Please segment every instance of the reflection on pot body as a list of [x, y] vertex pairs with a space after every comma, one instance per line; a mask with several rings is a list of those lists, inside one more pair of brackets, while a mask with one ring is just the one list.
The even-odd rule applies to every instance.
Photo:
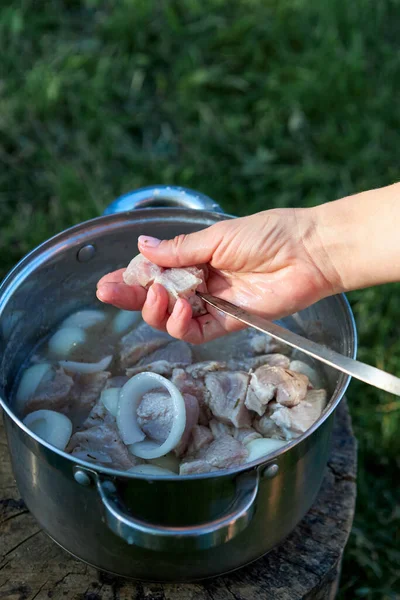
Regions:
[[[345, 392], [349, 378], [327, 368], [325, 372], [331, 397], [326, 411], [310, 430], [282, 450], [234, 471], [179, 478], [149, 479], [144, 476], [128, 475], [90, 465], [49, 447], [29, 433], [13, 413], [8, 403], [13, 380], [21, 364], [33, 347], [54, 325], [73, 311], [92, 302], [97, 280], [108, 271], [124, 266], [137, 251], [137, 237], [143, 233], [161, 238], [199, 230], [227, 217], [217, 212], [207, 212], [201, 208], [219, 209], [214, 202], [196, 193], [180, 189], [158, 187], [156, 191], [148, 189], [126, 196], [108, 209], [108, 215], [74, 227], [42, 245], [23, 260], [5, 280], [0, 289], [0, 320], [8, 322], [15, 313], [12, 330], [3, 331], [0, 382], [1, 403], [5, 410], [5, 423], [13, 468], [21, 496], [42, 527], [56, 542], [81, 559], [107, 571], [144, 580], [184, 581], [213, 576], [239, 567], [261, 556], [285, 538], [308, 510], [319, 489], [328, 457], [334, 410]], [[317, 330], [318, 340], [348, 356], [355, 357], [356, 343], [355, 326], [348, 303], [342, 295], [324, 300], [287, 320], [287, 325], [301, 332]], [[77, 260], [79, 250], [90, 243], [96, 250], [86, 262]], [[158, 208], [141, 208], [132, 212], [112, 214], [115, 210], [134, 208], [138, 197], [141, 207], [150, 205], [155, 196]], [[87, 472], [88, 478], [75, 478], [76, 469]], [[170, 208], [162, 208], [164, 194]], [[111, 481], [116, 491], [110, 491], [107, 481]]]

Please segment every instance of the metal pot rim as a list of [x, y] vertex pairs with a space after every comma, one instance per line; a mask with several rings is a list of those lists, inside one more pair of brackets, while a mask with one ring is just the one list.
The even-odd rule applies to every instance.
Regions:
[[[202, 210], [178, 207], [166, 208], [143, 208], [112, 214], [108, 214], [85, 221], [69, 228], [46, 240], [27, 254], [17, 263], [0, 284], [0, 312], [16, 289], [28, 274], [37, 266], [56, 252], [62, 252], [64, 241], [73, 238], [76, 242], [82, 239], [82, 244], [87, 243], [91, 233], [99, 235], [103, 232], [108, 232], [110, 224], [114, 224], [114, 228], [126, 227], [130, 220], [136, 222], [142, 218], [148, 223], [161, 217], [171, 220], [178, 216], [181, 221], [186, 215], [192, 219], [196, 217], [203, 221], [208, 218], [211, 224], [219, 220], [223, 220], [236, 217], [231, 215]], [[0, 405], [6, 413], [14, 422], [26, 434], [48, 450], [78, 466], [109, 476], [130, 479], [161, 480], [173, 481], [206, 479], [242, 473], [257, 468], [262, 468], [271, 464], [284, 454], [308, 439], [326, 420], [334, 411], [342, 399], [351, 381], [351, 376], [343, 375], [336, 387], [328, 403], [327, 408], [317, 421], [304, 433], [290, 442], [282, 448], [263, 457], [235, 468], [221, 470], [217, 472], [204, 473], [188, 475], [172, 475], [168, 476], [158, 475], [145, 476], [100, 466], [75, 458], [71, 455], [52, 446], [28, 429], [14, 413], [6, 401], [0, 395]], [[356, 359], [358, 339], [355, 320], [349, 302], [344, 294], [339, 294], [331, 298], [340, 303], [352, 336], [352, 350], [351, 357]]]

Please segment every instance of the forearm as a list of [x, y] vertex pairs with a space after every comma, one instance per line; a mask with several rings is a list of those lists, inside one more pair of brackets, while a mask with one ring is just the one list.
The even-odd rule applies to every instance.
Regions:
[[316, 207], [312, 209], [315, 226], [315, 235], [322, 250], [320, 254], [321, 261], [331, 272], [330, 277], [334, 279], [335, 291], [347, 291], [400, 280], [400, 183], [387, 187], [362, 193]]

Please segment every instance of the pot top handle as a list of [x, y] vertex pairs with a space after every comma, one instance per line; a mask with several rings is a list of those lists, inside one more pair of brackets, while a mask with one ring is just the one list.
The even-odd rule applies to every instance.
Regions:
[[212, 548], [231, 540], [248, 526], [253, 516], [255, 500], [258, 492], [259, 478], [259, 473], [255, 470], [238, 476], [236, 482], [236, 497], [225, 513], [215, 520], [202, 524], [191, 526], [174, 527], [157, 525], [138, 519], [127, 514], [119, 508], [114, 485], [109, 481], [102, 481], [97, 473], [92, 472], [98, 492], [102, 501], [105, 520], [110, 529], [129, 544], [152, 550], [184, 552]]
[[158, 186], [151, 186], [138, 189], [119, 197], [106, 208], [103, 214], [108, 215], [143, 208], [165, 207], [186, 208], [223, 213], [223, 211], [218, 204], [206, 195], [190, 189], [182, 187], [160, 185]]

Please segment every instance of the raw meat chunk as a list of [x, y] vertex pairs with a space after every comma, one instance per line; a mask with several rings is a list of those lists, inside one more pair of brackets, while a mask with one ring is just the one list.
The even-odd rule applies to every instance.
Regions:
[[174, 415], [173, 411], [173, 407], [169, 393], [162, 390], [154, 390], [143, 395], [142, 399], [137, 410], [138, 423], [143, 432], [150, 438], [159, 442], [164, 442], [169, 435], [172, 425]]
[[[166, 269], [155, 281], [163, 286], [167, 290], [169, 297], [169, 305], [168, 309], [171, 313], [178, 297], [186, 298], [190, 302], [192, 298], [196, 298], [195, 293], [196, 289], [202, 284], [204, 283], [204, 275], [203, 271], [194, 267], [184, 268]], [[198, 309], [203, 307], [201, 299], [197, 297], [197, 302], [192, 299], [192, 307]], [[203, 314], [207, 311], [203, 311]]]
[[266, 334], [253, 331], [249, 332], [250, 340], [249, 339], [250, 347], [250, 352], [258, 354], [267, 354], [271, 353], [278, 352], [282, 354], [287, 354], [290, 352], [290, 348], [285, 344], [274, 339], [270, 336]]
[[258, 433], [255, 429], [251, 428], [238, 428], [240, 429], [235, 428], [233, 431], [233, 437], [237, 440], [244, 444], [245, 446], [250, 442], [254, 440], [262, 437], [260, 433]]
[[134, 365], [143, 357], [166, 345], [173, 340], [167, 333], [155, 330], [145, 323], [142, 323], [122, 338], [120, 344], [120, 364], [122, 368], [127, 368]]
[[[171, 429], [174, 416], [173, 406], [170, 395], [162, 390], [160, 391], [155, 390], [144, 394], [141, 402], [138, 407], [137, 413], [138, 417], [138, 423], [143, 432], [152, 439], [161, 443], [165, 441], [169, 434]], [[199, 413], [197, 398], [189, 394], [183, 394], [186, 412], [186, 425], [181, 439], [178, 445], [174, 450], [175, 454], [179, 456], [184, 453], [187, 447], [193, 427], [197, 424]]]
[[299, 435], [307, 431], [320, 416], [326, 404], [326, 391], [322, 389], [320, 390], [310, 390], [304, 400], [291, 408], [284, 406], [280, 406], [277, 404], [271, 415], [271, 419], [281, 430], [286, 439], [290, 439]]
[[98, 425], [105, 423], [109, 425], [115, 425], [116, 421], [115, 417], [107, 410], [103, 403], [101, 399], [99, 399], [94, 406], [86, 419], [79, 428], [79, 430], [85, 430]]
[[108, 423], [104, 423], [92, 427], [83, 431], [79, 431], [72, 436], [66, 451], [83, 459], [103, 464], [105, 466], [123, 470], [126, 470], [139, 463], [140, 461], [130, 454], [127, 447], [123, 443], [115, 426]]
[[190, 394], [182, 394], [185, 402], [186, 416], [186, 423], [184, 432], [178, 446], [174, 449], [174, 453], [179, 457], [183, 455], [187, 449], [191, 436], [194, 427], [197, 425], [199, 417], [199, 407], [198, 402], [196, 397]]
[[265, 414], [261, 417], [256, 417], [253, 422], [253, 428], [257, 431], [263, 436], [267, 438], [280, 439], [284, 438], [282, 431], [271, 418], [271, 414], [272, 415], [276, 407], [281, 406], [275, 401], [271, 401], [266, 408]]
[[137, 285], [147, 288], [155, 281], [156, 277], [161, 275], [164, 270], [163, 268], [156, 265], [147, 259], [143, 255], [139, 254], [133, 258], [123, 274], [123, 279], [126, 284], [130, 286]]
[[186, 373], [190, 374], [194, 379], [204, 378], [206, 374], [215, 371], [226, 370], [227, 366], [227, 363], [220, 361], [205, 361], [201, 362], [195, 363], [185, 368]]
[[209, 445], [201, 449], [192, 459], [181, 463], [180, 472], [181, 475], [209, 472], [222, 469], [227, 469], [242, 464], [248, 456], [248, 452], [245, 446], [240, 442], [228, 434], [214, 441]]
[[186, 475], [206, 473], [213, 472], [217, 471], [218, 469], [209, 464], [206, 460], [202, 459], [194, 459], [192, 460], [187, 460], [181, 463], [179, 473], [181, 475]]
[[237, 427], [249, 427], [251, 424], [251, 418], [248, 410], [245, 405], [246, 394], [249, 382], [249, 375], [245, 373], [221, 371], [207, 374], [205, 378], [205, 383], [207, 391], [206, 401], [211, 411], [216, 418], [225, 423], [232, 424]]
[[199, 405], [199, 424], [207, 426], [211, 416], [211, 412], [205, 402], [205, 394], [206, 392], [204, 383], [202, 379], [195, 379], [184, 370], [182, 369], [174, 369], [171, 381], [179, 389], [182, 394], [190, 394], [196, 397]]
[[171, 375], [174, 368], [182, 367], [191, 363], [192, 357], [192, 351], [189, 345], [182, 341], [173, 341], [147, 355], [142, 358], [132, 367], [126, 370], [126, 374], [130, 377], [138, 373], [145, 371], [150, 371], [169, 376]]
[[105, 371], [89, 374], [82, 374], [74, 373], [73, 377], [68, 376], [62, 368], [59, 368], [52, 372], [51, 378], [46, 378], [39, 386], [34, 396], [25, 406], [25, 414], [41, 409], [51, 409], [62, 413], [69, 417], [72, 421], [74, 426], [80, 425], [84, 419], [86, 419], [105, 386], [107, 381], [110, 377], [110, 373]]
[[246, 367], [249, 369], [256, 369], [262, 366], [266, 365], [273, 366], [277, 366], [285, 368], [289, 368], [290, 360], [287, 356], [277, 353], [272, 353], [253, 357], [245, 361]]
[[79, 407], [79, 411], [90, 411], [99, 397], [111, 375], [110, 372], [104, 371], [88, 374], [74, 374], [74, 385], [71, 391], [71, 400], [74, 406]]
[[251, 427], [237, 428], [227, 424], [219, 421], [215, 419], [212, 419], [209, 424], [209, 427], [215, 439], [228, 435], [232, 436], [241, 442], [245, 445], [254, 439], [262, 437], [256, 430]]
[[225, 435], [233, 435], [233, 432], [235, 428], [231, 425], [221, 422], [216, 419], [212, 419], [209, 423], [209, 427], [215, 439], [217, 439]]
[[233, 436], [226, 435], [214, 441], [205, 449], [203, 457], [209, 464], [218, 468], [223, 469], [229, 468], [235, 465], [243, 464], [248, 455], [248, 451], [242, 443], [232, 437]]
[[55, 370], [51, 370], [49, 376], [45, 376], [39, 385], [32, 398], [24, 405], [24, 416], [34, 411], [42, 409], [49, 409], [67, 414], [69, 411], [69, 395], [74, 383], [72, 377], [65, 373], [66, 372], [60, 367]]
[[149, 261], [139, 254], [129, 264], [123, 275], [124, 282], [128, 285], [140, 285], [148, 289], [154, 283], [159, 283], [168, 291], [169, 303], [168, 309], [171, 313], [178, 297], [186, 298], [191, 303], [194, 316], [198, 316], [207, 312], [201, 299], [195, 295], [196, 289], [199, 288], [206, 292], [205, 281], [207, 274], [206, 268], [189, 267], [185, 268], [163, 268], [153, 264]]
[[176, 363], [184, 365], [190, 364], [192, 360], [192, 351], [190, 347], [186, 342], [180, 341], [173, 341], [140, 359], [135, 366], [141, 366], [153, 362], [163, 360], [172, 363]]
[[294, 406], [300, 402], [305, 396], [307, 392], [308, 378], [300, 373], [295, 373], [281, 367], [274, 367], [266, 365], [257, 369], [251, 376], [246, 398], [246, 404], [247, 408], [256, 412], [261, 416], [264, 414], [266, 405], [275, 397], [278, 403], [288, 406]]
[[153, 362], [144, 364], [140, 366], [131, 367], [126, 370], [127, 379], [139, 373], [146, 372], [151, 372], [159, 374], [168, 377], [172, 375], [174, 369], [183, 367], [184, 365], [177, 363], [172, 363], [165, 360], [160, 360]]
[[190, 442], [187, 449], [187, 455], [193, 455], [206, 446], [207, 446], [215, 439], [210, 429], [201, 425], [195, 425], [192, 430]]

